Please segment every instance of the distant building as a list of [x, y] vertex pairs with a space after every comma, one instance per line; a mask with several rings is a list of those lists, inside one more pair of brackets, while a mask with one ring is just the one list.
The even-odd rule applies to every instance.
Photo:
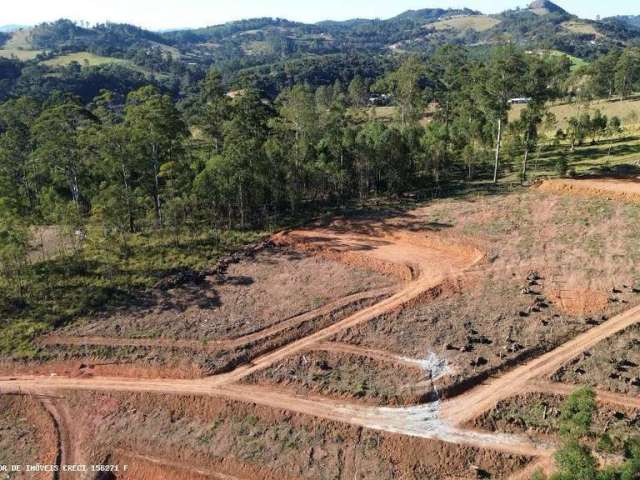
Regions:
[[374, 94], [369, 97], [368, 101], [370, 105], [375, 106], [385, 106], [390, 104], [392, 97], [391, 95], [385, 94]]
[[520, 97], [516, 98], [513, 98], [508, 101], [509, 104], [527, 104], [531, 102], [531, 98], [527, 97]]

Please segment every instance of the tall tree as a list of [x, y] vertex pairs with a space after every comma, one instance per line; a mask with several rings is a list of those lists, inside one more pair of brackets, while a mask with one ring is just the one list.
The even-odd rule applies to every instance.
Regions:
[[510, 107], [509, 100], [515, 95], [525, 93], [522, 79], [526, 71], [526, 64], [523, 53], [511, 44], [497, 47], [493, 52], [487, 66], [484, 70], [484, 81], [481, 85], [480, 97], [489, 116], [494, 120], [496, 127], [495, 156], [493, 180], [497, 184], [499, 170], [500, 152], [503, 132], [505, 124], [508, 120], [507, 114]]
[[155, 87], [148, 86], [135, 91], [128, 95], [125, 113], [124, 125], [128, 132], [135, 161], [139, 167], [141, 172], [140, 185], [152, 200], [156, 226], [163, 226], [163, 197], [164, 185], [161, 174], [166, 163], [181, 164], [184, 153], [183, 142], [187, 134], [187, 128], [173, 102], [169, 96], [160, 93]]

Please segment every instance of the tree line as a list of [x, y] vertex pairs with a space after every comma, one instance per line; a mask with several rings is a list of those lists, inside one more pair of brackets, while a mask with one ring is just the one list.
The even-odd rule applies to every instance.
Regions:
[[[0, 104], [0, 203], [5, 224], [62, 224], [81, 232], [87, 224], [98, 225], [103, 233], [125, 242], [128, 234], [168, 229], [176, 234], [205, 228], [261, 226], [319, 205], [340, 205], [378, 195], [397, 196], [407, 192], [439, 190], [452, 181], [483, 179], [495, 182], [516, 164], [522, 180], [527, 178], [531, 153], [539, 146], [541, 129], [550, 122], [549, 101], [566, 97], [571, 77], [571, 63], [566, 57], [526, 53], [512, 45], [495, 47], [487, 59], [476, 59], [466, 48], [446, 45], [426, 60], [409, 55], [398, 68], [373, 80], [356, 75], [351, 82], [315, 87], [302, 83], [283, 88], [273, 100], [252, 83], [229, 96], [221, 72], [212, 69], [196, 88], [188, 101], [178, 101], [152, 84], [127, 92], [103, 90], [88, 103], [70, 94], [54, 93], [44, 100], [23, 95]], [[577, 118], [567, 131], [574, 143], [582, 141], [589, 131], [598, 136], [620, 128], [619, 120]], [[368, 104], [370, 95], [385, 92], [395, 105], [393, 118], [386, 118]], [[528, 98], [518, 120], [508, 122], [512, 97]], [[590, 82], [600, 79], [594, 66]], [[619, 61], [629, 55], [622, 51]]]

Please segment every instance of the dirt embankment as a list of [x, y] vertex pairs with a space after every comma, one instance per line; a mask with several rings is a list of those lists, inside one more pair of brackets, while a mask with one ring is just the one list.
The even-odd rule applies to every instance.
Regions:
[[93, 460], [127, 463], [131, 474], [116, 478], [152, 478], [157, 471], [177, 471], [186, 478], [265, 479], [375, 479], [471, 478], [478, 468], [491, 474], [491, 478], [501, 478], [529, 462], [525, 457], [435, 441], [373, 431], [353, 426], [248, 404], [202, 397], [146, 394], [110, 394], [72, 393], [68, 399], [79, 420], [89, 426], [84, 438]]
[[[1, 395], [0, 400], [0, 465], [19, 465], [23, 466], [36, 464], [49, 465], [55, 465], [58, 460], [58, 438], [50, 415], [37, 398], [23, 395]], [[52, 477], [50, 472], [40, 472], [36, 473], [24, 471], [11, 478], [22, 479], [48, 480]]]
[[547, 180], [540, 185], [540, 190], [548, 192], [597, 197], [609, 200], [640, 202], [640, 178], [595, 178], [583, 177], [585, 178], [567, 179], [559, 179]]

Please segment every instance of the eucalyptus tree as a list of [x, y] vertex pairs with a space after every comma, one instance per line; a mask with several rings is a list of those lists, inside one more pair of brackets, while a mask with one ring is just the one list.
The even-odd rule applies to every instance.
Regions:
[[159, 227], [163, 225], [163, 196], [166, 192], [166, 183], [167, 176], [177, 174], [184, 166], [184, 141], [187, 135], [187, 128], [173, 102], [170, 97], [159, 92], [155, 87], [146, 86], [129, 94], [126, 102], [124, 122], [124, 127], [127, 131], [134, 162], [139, 170], [139, 185], [152, 201], [155, 220], [155, 224]]

